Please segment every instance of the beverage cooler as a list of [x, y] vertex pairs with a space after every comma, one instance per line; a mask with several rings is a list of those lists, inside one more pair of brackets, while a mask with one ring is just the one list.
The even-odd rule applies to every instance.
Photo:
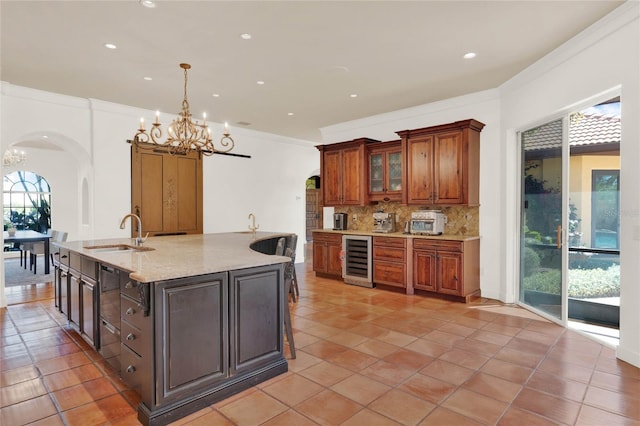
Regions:
[[342, 267], [342, 275], [345, 283], [366, 287], [373, 287], [372, 274], [372, 236], [348, 235], [343, 235], [343, 249], [344, 257]]

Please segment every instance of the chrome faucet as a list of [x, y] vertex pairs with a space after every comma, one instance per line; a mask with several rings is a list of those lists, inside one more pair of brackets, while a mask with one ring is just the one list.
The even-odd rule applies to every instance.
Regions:
[[138, 237], [135, 238], [134, 243], [135, 246], [142, 246], [144, 242], [145, 242], [147, 238], [149, 233], [147, 232], [146, 236], [142, 239], [142, 227], [141, 220], [139, 216], [135, 214], [128, 214], [123, 217], [123, 218], [120, 224], [120, 229], [124, 229], [126, 220], [129, 217], [131, 217], [133, 222], [133, 218], [137, 219], [138, 229]]
[[256, 231], [259, 227], [259, 225], [256, 225], [255, 222], [255, 215], [252, 213], [251, 212], [247, 218], [252, 220], [252, 225], [249, 225], [249, 229], [255, 234]]

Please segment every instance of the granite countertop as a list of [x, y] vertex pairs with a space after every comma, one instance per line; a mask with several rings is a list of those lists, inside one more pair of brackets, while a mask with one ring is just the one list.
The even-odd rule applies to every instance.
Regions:
[[261, 232], [238, 232], [234, 233], [203, 234], [159, 237], [149, 237], [143, 245], [145, 251], [132, 252], [102, 251], [89, 249], [85, 247], [124, 244], [133, 246], [133, 239], [129, 238], [105, 239], [61, 242], [51, 243], [98, 261], [130, 272], [130, 278], [142, 282], [151, 282], [213, 273], [225, 271], [283, 263], [292, 260], [287, 257], [263, 254], [251, 249], [250, 245], [256, 241], [289, 235], [291, 233]]
[[347, 235], [360, 235], [373, 236], [390, 237], [401, 238], [424, 239], [458, 241], [468, 241], [480, 239], [480, 236], [454, 235], [419, 235], [405, 234], [402, 232], [387, 233], [360, 231], [340, 230], [326, 229], [314, 229], [313, 232], [337, 233]]

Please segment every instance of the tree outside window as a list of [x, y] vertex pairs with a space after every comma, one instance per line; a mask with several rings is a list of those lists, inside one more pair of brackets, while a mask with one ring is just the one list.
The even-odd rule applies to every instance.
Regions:
[[11, 225], [18, 230], [32, 230], [45, 233], [51, 228], [51, 214], [50, 205], [51, 199], [50, 186], [44, 178], [32, 172], [26, 171], [15, 171], [3, 176], [3, 209], [4, 231]]

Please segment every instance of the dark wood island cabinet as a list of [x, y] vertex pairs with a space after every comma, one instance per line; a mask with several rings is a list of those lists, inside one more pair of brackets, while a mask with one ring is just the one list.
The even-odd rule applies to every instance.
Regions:
[[[141, 396], [138, 418], [144, 425], [164, 425], [288, 370], [283, 344], [283, 317], [287, 299], [284, 293], [284, 265], [290, 258], [262, 254], [248, 248], [257, 241], [250, 235], [238, 233], [150, 238], [145, 247], [155, 249], [142, 252], [92, 251], [86, 247], [122, 246], [122, 241], [64, 242], [60, 247], [80, 269], [69, 266], [68, 275], [62, 275], [66, 266], [59, 261], [55, 263], [58, 294], [69, 294], [65, 308], [59, 303], [62, 312], [67, 312], [70, 323], [120, 374], [123, 380]], [[258, 240], [278, 238], [286, 234], [258, 233]], [[119, 321], [113, 318], [114, 300], [119, 300]], [[84, 265], [94, 274], [83, 278]], [[119, 340], [114, 347], [114, 337], [119, 334]], [[100, 312], [100, 306], [112, 312]], [[227, 248], [223, 257], [219, 251]]]

